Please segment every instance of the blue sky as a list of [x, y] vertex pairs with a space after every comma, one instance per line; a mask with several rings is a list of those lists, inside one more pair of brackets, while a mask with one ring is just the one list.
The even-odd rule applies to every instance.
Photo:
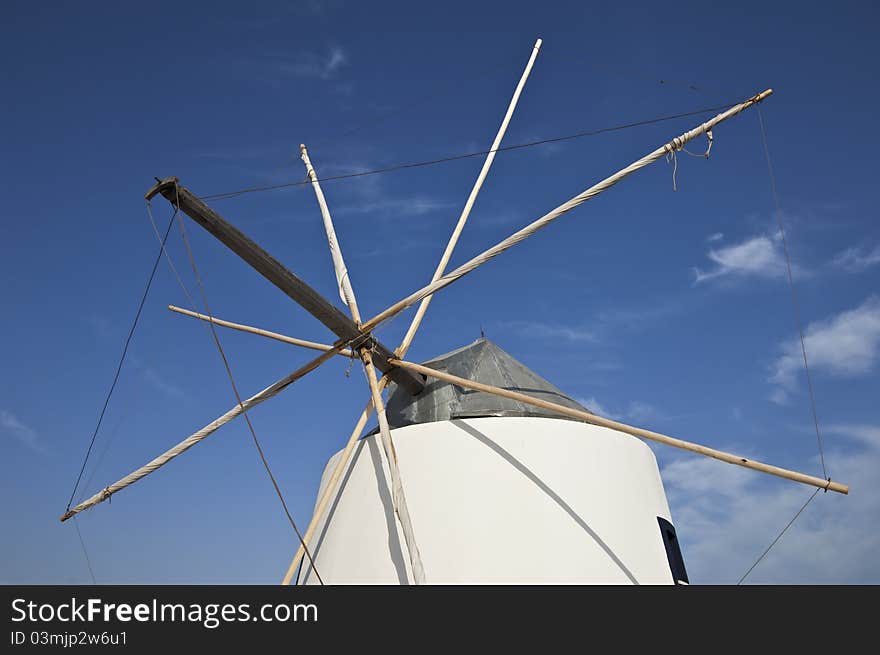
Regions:
[[[829, 472], [853, 487], [850, 497], [822, 494], [750, 578], [754, 582], [880, 582], [878, 360], [880, 353], [880, 239], [874, 194], [877, 9], [862, 3], [780, 5], [746, 2], [707, 9], [705, 3], [351, 4], [316, 1], [296, 3], [151, 3], [149, 12], [125, 3], [49, 7], [17, 2], [6, 8], [2, 31], [2, 277], [4, 284], [0, 418], [4, 538], [0, 542], [0, 581], [11, 583], [86, 583], [89, 576], [73, 526], [59, 522], [157, 248], [142, 199], [154, 176], [176, 175], [198, 195], [304, 178], [297, 145], [306, 143], [319, 174], [327, 176], [484, 149], [489, 145], [536, 37], [545, 42], [504, 142], [512, 144], [724, 104], [772, 86], [777, 93], [762, 105], [803, 315]], [[436, 296], [409, 357], [420, 361], [473, 341], [481, 333], [601, 414], [795, 469], [821, 474], [756, 112], [751, 111], [717, 128], [711, 160], [680, 157], [674, 193], [671, 167], [660, 161]], [[99, 583], [277, 582], [295, 545], [244, 424], [235, 422], [150, 478], [82, 516], [80, 524]], [[164, 309], [186, 301], [163, 261], [84, 479], [88, 495], [132, 470], [229, 408], [235, 400], [205, 326]], [[372, 315], [428, 281], [482, 162], [469, 160], [324, 185], [363, 314]], [[691, 577], [694, 582], [735, 582], [807, 497], [810, 489], [658, 447], [656, 451]], [[600, 179], [699, 122], [697, 117], [499, 155], [451, 263], [459, 264]], [[324, 462], [343, 444], [367, 397], [362, 375], [337, 360], [251, 414], [298, 524], [307, 525]], [[329, 298], [336, 298], [334, 279], [313, 194], [303, 187], [216, 202], [216, 208]], [[319, 341], [332, 340], [326, 329], [191, 223], [189, 234], [216, 315]], [[242, 393], [252, 393], [299, 366], [310, 353], [226, 330], [221, 335]], [[396, 346], [412, 312], [382, 327], [379, 338]], [[193, 280], [176, 230], [169, 249], [188, 284]], [[170, 208], [160, 199], [154, 209], [164, 225]]]

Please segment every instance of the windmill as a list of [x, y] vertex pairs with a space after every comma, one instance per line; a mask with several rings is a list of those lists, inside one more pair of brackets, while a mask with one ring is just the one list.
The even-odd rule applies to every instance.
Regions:
[[[282, 579], [288, 585], [299, 570], [299, 582], [439, 583], [444, 582], [688, 582], [655, 457], [643, 440], [649, 440], [828, 491], [848, 493], [847, 485], [788, 470], [592, 414], [485, 338], [420, 365], [405, 359], [434, 294], [640, 169], [665, 157], [674, 159], [687, 143], [705, 134], [711, 149], [715, 127], [769, 97], [773, 90], [763, 91], [676, 137], [579, 194], [450, 272], [446, 268], [494, 159], [541, 46], [537, 40], [498, 131], [430, 282], [370, 319], [363, 320], [319, 178], [303, 144], [301, 156], [322, 217], [340, 296], [348, 314], [331, 303], [173, 177], [160, 180], [145, 195], [148, 204], [159, 195], [219, 240], [335, 334], [333, 344], [321, 344], [171, 306], [170, 310], [221, 326], [320, 351], [321, 355], [247, 399], [238, 398], [236, 406], [137, 470], [64, 512], [62, 522], [100, 503], [164, 465], [250, 409], [272, 397], [335, 356], [358, 357], [362, 363], [371, 394], [344, 448], [331, 458], [324, 473], [313, 516]], [[417, 303], [417, 311], [400, 345], [393, 350], [376, 339], [374, 329]], [[375, 410], [379, 430], [361, 439], [367, 421]]]

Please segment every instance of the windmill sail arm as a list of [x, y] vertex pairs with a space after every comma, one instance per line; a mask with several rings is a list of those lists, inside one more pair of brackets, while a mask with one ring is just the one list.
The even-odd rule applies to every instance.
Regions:
[[[169, 304], [168, 309], [173, 312], [199, 319], [217, 325], [265, 337], [282, 342], [314, 350], [327, 351], [334, 349], [333, 345], [325, 344], [297, 338], [243, 324], [236, 323], [182, 308]], [[346, 348], [336, 353], [340, 356], [351, 358], [356, 354], [350, 349]]]
[[[357, 324], [305, 282], [285, 267], [267, 252], [184, 187], [179, 185], [177, 178], [169, 177], [156, 184], [145, 196], [149, 200], [158, 193], [173, 204], [178, 204], [181, 210], [235, 253], [262, 275], [336, 334], [340, 339], [353, 340], [366, 335], [361, 333]], [[393, 354], [381, 343], [375, 343], [374, 354], [376, 366], [385, 373], [389, 373], [396, 382], [415, 395], [424, 387], [421, 378], [402, 370], [393, 370], [386, 360]]]
[[568, 212], [615, 185], [633, 173], [671, 153], [681, 150], [684, 145], [701, 135], [706, 133], [718, 124], [735, 116], [771, 95], [773, 91], [768, 89], [731, 108], [693, 129], [680, 135], [574, 197], [459, 267], [406, 297], [364, 323], [362, 327], [363, 332], [369, 331], [423, 299], [428, 297], [471, 272], [483, 264], [527, 238]]
[[470, 389], [489, 393], [553, 411], [566, 416], [642, 438], [650, 440], [754, 470], [827, 490], [848, 494], [849, 487], [843, 484], [778, 467], [665, 435], [604, 418], [594, 414], [530, 396], [526, 394], [480, 383], [406, 361], [395, 359], [390, 363], [418, 373]]
[[273, 397], [302, 377], [333, 357], [343, 348], [344, 344], [340, 342], [331, 349], [233, 408], [143, 466], [70, 509], [60, 518], [62, 522], [83, 511], [108, 499], [114, 494], [140, 480], [185, 452], [212, 434], [218, 429], [244, 412]]
[[304, 163], [318, 203], [328, 241], [339, 293], [342, 300], [349, 308], [355, 322], [360, 323], [360, 315], [346, 266], [327, 204], [315, 171], [310, 159], [305, 145], [301, 144], [301, 157]]
[[[431, 282], [436, 282], [444, 273], [473, 207], [482, 186], [490, 170], [514, 112], [521, 94], [540, 50], [542, 43], [542, 39], [537, 39], [525, 68], [511, 98], [506, 112], [481, 169], [463, 208], [456, 225], [432, 277]], [[401, 358], [405, 356], [418, 330], [433, 296], [427, 296], [420, 301], [419, 306], [401, 343], [396, 352]]]

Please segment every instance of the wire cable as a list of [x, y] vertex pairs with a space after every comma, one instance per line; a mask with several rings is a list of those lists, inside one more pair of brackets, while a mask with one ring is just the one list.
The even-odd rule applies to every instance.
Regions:
[[760, 127], [763, 148], [767, 164], [773, 198], [774, 198], [775, 212], [783, 247], [791, 296], [800, 342], [813, 420], [815, 429], [823, 476], [827, 479], [828, 475], [817, 411], [814, 390], [809, 367], [800, 307], [794, 282], [789, 248], [784, 227], [782, 220], [775, 176], [771, 161], [761, 109], [757, 106], [757, 114]]
[[[321, 585], [324, 583], [315, 565], [312, 555], [301, 534], [289, 510], [280, 487], [277, 482], [266, 457], [239, 392], [228, 360], [222, 346], [213, 321], [209, 321], [212, 336], [217, 347], [227, 373], [233, 391], [249, 429], [253, 441], [263, 465], [268, 475], [289, 522], [300, 542], [315, 574]], [[179, 224], [182, 237], [206, 312], [209, 317], [213, 316], [209, 306], [203, 283], [196, 264], [191, 246], [188, 239], [183, 218], [179, 217]], [[177, 202], [175, 204], [175, 216], [179, 216]]]
[[81, 469], [78, 475], [67, 505], [68, 512], [80, 483], [111, 398], [117, 383], [133, 336], [150, 289], [154, 279], [163, 250], [175, 218], [179, 212], [176, 206], [175, 210], [170, 220], [161, 242], [161, 246], [152, 267], [147, 283], [140, 301], [133, 321], [125, 342], [123, 350], [117, 366], [113, 380], [106, 397], [95, 428], [85, 455]]
[[73, 521], [82, 549], [87, 565], [88, 569], [93, 585], [97, 585], [96, 579], [93, 570], [92, 566], [78, 523], [77, 518], [73, 516], [74, 520]]
[[758, 558], [739, 580], [736, 585], [741, 585], [745, 580], [764, 558], [793, 524], [817, 495], [821, 488], [816, 488], [809, 498], [788, 523]]
[[[318, 182], [328, 182], [387, 173], [402, 170], [430, 166], [455, 161], [484, 156], [494, 152], [504, 152], [604, 134], [658, 123], [726, 109], [737, 103], [729, 103], [692, 111], [603, 128], [501, 147], [494, 149], [459, 154], [431, 160], [400, 164], [388, 167], [319, 178]], [[262, 192], [311, 185], [311, 179], [302, 181], [282, 183], [271, 185], [250, 187], [232, 191], [201, 196], [201, 200], [222, 200], [234, 198], [245, 194]]]

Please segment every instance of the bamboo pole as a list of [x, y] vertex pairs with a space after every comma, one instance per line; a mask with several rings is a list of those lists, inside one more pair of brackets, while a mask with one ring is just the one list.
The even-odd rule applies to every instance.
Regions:
[[489, 393], [552, 411], [596, 425], [608, 428], [698, 454], [793, 481], [844, 494], [848, 494], [849, 489], [847, 485], [785, 469], [665, 435], [604, 418], [591, 413], [578, 410], [516, 392], [480, 383], [399, 359], [390, 359], [391, 364], [466, 388]]
[[344, 303], [348, 306], [355, 323], [360, 324], [360, 315], [353, 290], [351, 286], [346, 265], [344, 261], [327, 204], [316, 174], [311, 162], [305, 145], [301, 144], [301, 157], [305, 165], [307, 173], [312, 185], [321, 213], [330, 250], [340, 296]]
[[[167, 308], [173, 312], [192, 317], [221, 326], [270, 338], [278, 341], [311, 349], [325, 352], [334, 349], [334, 346], [291, 337], [281, 334], [250, 326], [231, 322], [175, 306], [170, 304]], [[352, 358], [356, 354], [350, 349], [346, 348], [335, 353], [341, 356]]]
[[62, 522], [83, 511], [106, 500], [119, 491], [127, 487], [153, 472], [212, 434], [218, 429], [245, 411], [273, 397], [302, 377], [333, 357], [343, 348], [346, 342], [340, 342], [330, 350], [322, 354], [305, 365], [234, 407], [224, 414], [148, 463], [69, 510], [60, 518]]
[[615, 185], [631, 174], [671, 153], [681, 150], [685, 144], [712, 129], [717, 125], [770, 96], [774, 91], [768, 89], [733, 107], [695, 128], [682, 134], [574, 197], [494, 246], [473, 258], [461, 266], [396, 303], [369, 320], [360, 327], [363, 332], [368, 332], [412, 305], [454, 282], [533, 234], [566, 213]]
[[399, 471], [397, 456], [392, 440], [384, 406], [371, 357], [370, 351], [365, 348], [361, 351], [363, 357], [368, 380], [370, 386], [373, 406], [377, 414], [383, 448], [388, 463], [392, 484], [392, 497], [394, 508], [401, 525], [408, 552], [415, 584], [419, 585], [425, 583], [425, 575], [418, 547], [416, 542]]
[[[533, 50], [512, 97], [502, 122], [460, 216], [439, 263], [432, 277], [431, 282], [435, 282], [443, 275], [463, 229], [466, 223], [481, 188], [493, 163], [497, 150], [500, 146], [521, 94], [533, 66], [542, 44], [540, 37], [535, 43]], [[405, 356], [424, 317], [433, 296], [429, 295], [422, 299], [414, 317], [400, 346], [396, 351], [399, 357]]]

